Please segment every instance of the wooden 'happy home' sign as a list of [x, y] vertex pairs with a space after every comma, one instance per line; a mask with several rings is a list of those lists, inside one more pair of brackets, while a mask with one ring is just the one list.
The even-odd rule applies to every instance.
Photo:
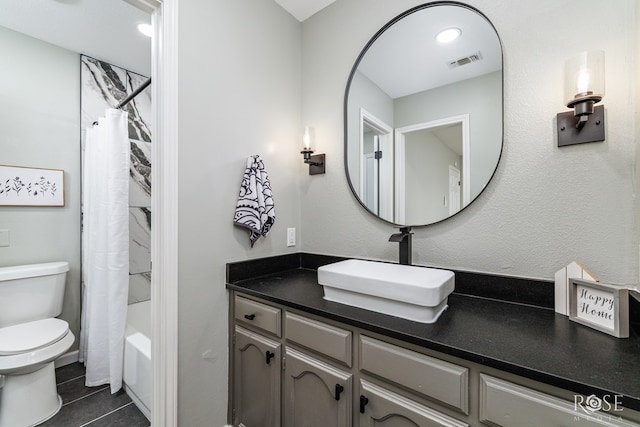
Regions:
[[628, 290], [616, 286], [576, 279], [570, 279], [570, 312], [569, 316], [571, 320], [620, 338], [625, 338], [629, 336]]

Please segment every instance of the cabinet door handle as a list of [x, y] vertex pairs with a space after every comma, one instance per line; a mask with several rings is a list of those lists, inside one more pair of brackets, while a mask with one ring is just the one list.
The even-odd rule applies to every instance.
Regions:
[[343, 386], [339, 384], [335, 384], [335, 400], [338, 401], [340, 400], [340, 394], [344, 391], [344, 387]]
[[363, 414], [365, 413], [365, 406], [368, 404], [369, 400], [365, 396], [361, 395], [360, 398], [360, 413]]
[[267, 350], [266, 353], [266, 364], [270, 364], [271, 359], [274, 357], [275, 357], [275, 353], [271, 352]]
[[254, 314], [245, 314], [244, 317], [245, 319], [252, 320], [254, 319], [256, 315]]

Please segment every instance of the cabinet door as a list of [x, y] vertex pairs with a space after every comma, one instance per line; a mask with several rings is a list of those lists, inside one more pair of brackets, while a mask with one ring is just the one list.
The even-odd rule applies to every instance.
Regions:
[[298, 351], [287, 346], [285, 361], [285, 427], [346, 427], [351, 425], [352, 411], [352, 375]]
[[385, 389], [365, 380], [361, 380], [360, 389], [360, 427], [422, 427], [443, 426], [458, 427], [467, 426], [467, 424], [427, 407], [419, 403]]
[[[585, 404], [578, 406], [575, 402], [571, 402], [515, 384], [480, 373], [480, 421], [487, 424], [506, 427], [568, 426], [572, 425], [583, 427], [610, 426], [626, 426], [637, 425], [630, 422], [625, 422], [614, 410], [608, 413], [592, 410]], [[603, 406], [608, 405], [608, 401], [597, 399], [596, 402]], [[588, 397], [582, 397], [581, 403], [585, 401]]]
[[240, 327], [236, 326], [235, 330], [234, 365], [234, 425], [250, 427], [280, 427], [281, 357], [281, 344]]

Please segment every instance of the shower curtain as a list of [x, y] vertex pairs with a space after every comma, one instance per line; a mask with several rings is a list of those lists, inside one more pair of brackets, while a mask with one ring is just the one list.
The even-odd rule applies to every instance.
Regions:
[[122, 388], [124, 339], [129, 280], [129, 177], [130, 147], [128, 137], [128, 120], [126, 111], [107, 109], [104, 117], [98, 120], [98, 124], [87, 130], [85, 145], [83, 183], [83, 294], [79, 357], [86, 367], [86, 386], [110, 384], [111, 394]]

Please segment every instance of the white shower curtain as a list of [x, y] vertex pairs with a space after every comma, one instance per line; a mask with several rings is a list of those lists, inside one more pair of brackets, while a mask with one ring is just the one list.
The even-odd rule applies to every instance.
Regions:
[[106, 109], [105, 117], [98, 119], [98, 124], [87, 130], [84, 159], [83, 190], [83, 295], [79, 357], [86, 367], [86, 386], [95, 386], [109, 383], [113, 394], [122, 387], [124, 339], [129, 280], [129, 175], [130, 149], [127, 131], [127, 113], [117, 109]]

